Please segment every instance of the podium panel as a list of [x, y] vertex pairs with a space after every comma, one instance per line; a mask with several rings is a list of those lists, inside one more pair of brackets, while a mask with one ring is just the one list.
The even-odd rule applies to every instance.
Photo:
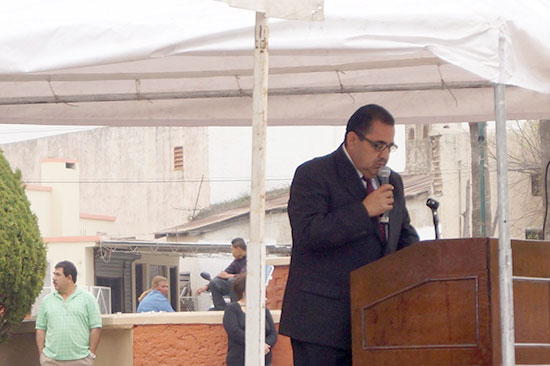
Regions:
[[[476, 345], [478, 340], [477, 333], [477, 278], [468, 278], [438, 279], [430, 279], [373, 304], [369, 304], [363, 307], [363, 349], [391, 349], [453, 347], [471, 347]], [[418, 309], [425, 309], [420, 313]]]
[[[419, 243], [354, 271], [351, 276], [352, 332], [354, 365], [406, 365], [441, 366], [499, 365], [501, 358], [498, 267], [498, 241], [493, 239], [478, 238], [472, 239], [439, 240]], [[550, 243], [540, 242], [512, 241], [515, 303], [516, 364], [550, 364]]]

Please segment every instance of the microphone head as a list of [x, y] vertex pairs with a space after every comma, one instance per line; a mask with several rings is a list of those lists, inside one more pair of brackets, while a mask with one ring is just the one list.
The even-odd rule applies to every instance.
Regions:
[[389, 183], [389, 177], [391, 174], [391, 170], [390, 168], [386, 166], [383, 166], [379, 169], [378, 174], [377, 174], [381, 184], [385, 184]]
[[433, 210], [437, 210], [439, 206], [439, 202], [436, 200], [432, 198], [429, 198], [426, 202], [426, 206], [427, 206]]

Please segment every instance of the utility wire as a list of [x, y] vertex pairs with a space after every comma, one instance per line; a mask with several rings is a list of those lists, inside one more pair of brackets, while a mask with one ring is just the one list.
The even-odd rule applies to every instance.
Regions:
[[[69, 183], [76, 184], [74, 183], [87, 184], [107, 184], [114, 183], [118, 184], [131, 183], [135, 184], [136, 183], [199, 183], [203, 182], [218, 183], [241, 182], [250, 182], [252, 178], [233, 178], [219, 179], [213, 178], [215, 179], [194, 179], [172, 180], [64, 180], [60, 181], [50, 180], [23, 180], [23, 183], [28, 184], [42, 184], [65, 183]], [[291, 177], [286, 178], [266, 178], [266, 181], [292, 181]]]

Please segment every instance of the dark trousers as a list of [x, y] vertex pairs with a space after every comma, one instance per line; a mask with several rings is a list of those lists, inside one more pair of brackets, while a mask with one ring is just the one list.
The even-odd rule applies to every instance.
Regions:
[[294, 366], [352, 366], [352, 355], [351, 350], [345, 350], [299, 341], [295, 339], [291, 339], [291, 341], [293, 352]]
[[217, 277], [213, 278], [208, 285], [211, 293], [215, 310], [224, 310], [226, 303], [224, 299], [224, 295], [230, 295], [232, 303], [236, 300], [232, 290], [232, 286], [235, 279], [235, 277], [228, 279], [224, 279]]

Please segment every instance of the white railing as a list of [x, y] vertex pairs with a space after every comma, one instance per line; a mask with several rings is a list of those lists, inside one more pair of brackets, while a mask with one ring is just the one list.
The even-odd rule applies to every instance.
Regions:
[[[91, 293], [94, 297], [98, 303], [101, 314], [111, 314], [111, 287], [93, 286], [77, 286]], [[45, 296], [50, 293], [54, 291], [54, 287], [44, 287], [36, 299], [32, 307], [31, 312], [31, 316], [36, 316], [38, 312], [40, 303]]]

